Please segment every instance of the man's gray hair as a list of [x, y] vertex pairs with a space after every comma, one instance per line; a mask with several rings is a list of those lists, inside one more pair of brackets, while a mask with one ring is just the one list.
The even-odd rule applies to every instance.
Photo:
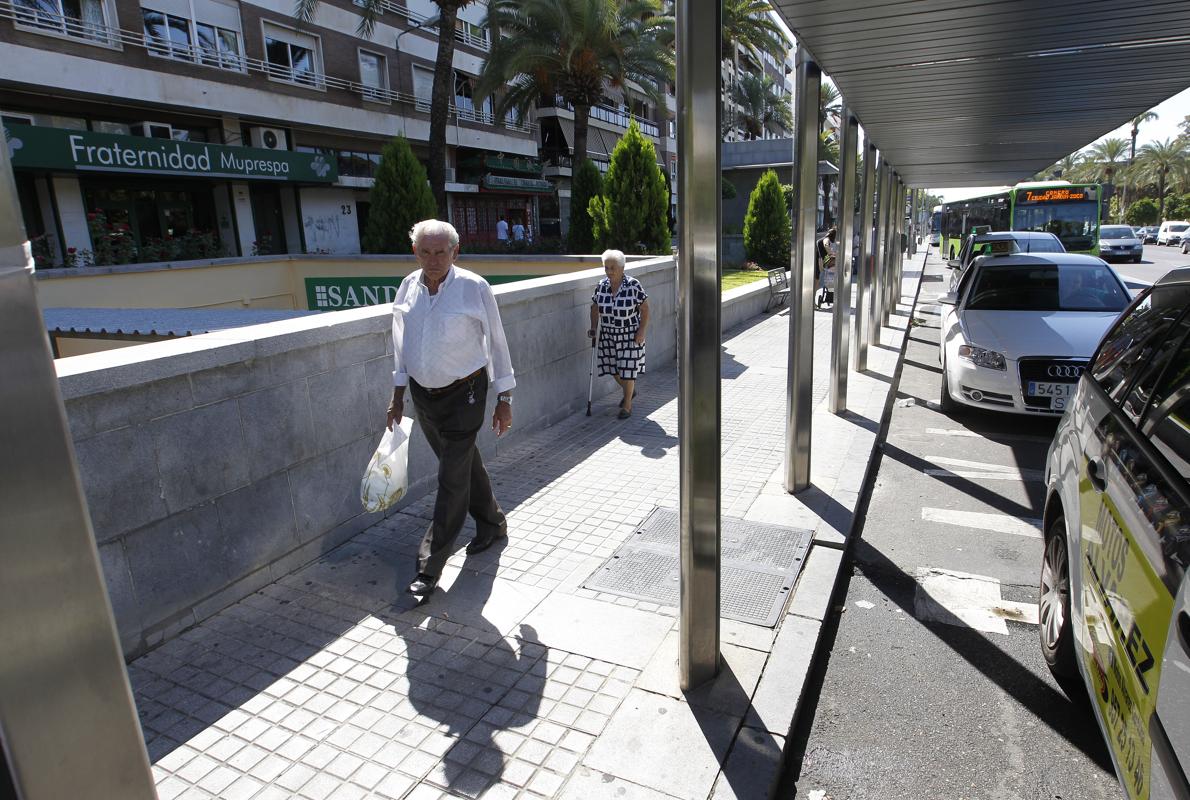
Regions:
[[459, 246], [459, 235], [454, 226], [448, 222], [436, 219], [428, 219], [416, 223], [409, 233], [412, 244], [415, 248], [422, 236], [448, 236], [452, 248]]
[[622, 270], [626, 265], [626, 260], [625, 255], [621, 250], [613, 249], [607, 249], [601, 255], [601, 260], [605, 265], [609, 262], [616, 263]]

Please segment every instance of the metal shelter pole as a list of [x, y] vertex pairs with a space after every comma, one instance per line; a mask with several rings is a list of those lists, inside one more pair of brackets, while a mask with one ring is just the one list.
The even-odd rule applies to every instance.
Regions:
[[798, 47], [794, 98], [796, 105], [794, 166], [796, 191], [792, 261], [784, 481], [785, 491], [792, 493], [806, 489], [810, 484], [813, 365], [814, 281], [817, 180], [817, 160], [821, 71], [804, 48]]
[[0, 797], [40, 800], [67, 798], [111, 798], [145, 800], [157, 797], [77, 466], [69, 427], [42, 315], [35, 294], [31, 257], [7, 148], [0, 146], [0, 342], [0, 375], [0, 449], [11, 455], [0, 460], [0, 635], [5, 647], [0, 672]]
[[884, 288], [886, 284], [887, 242], [887, 209], [889, 204], [888, 191], [890, 169], [887, 161], [882, 152], [880, 161], [877, 185], [874, 256], [872, 278], [872, 301], [869, 306], [867, 332], [869, 349], [879, 344], [881, 336], [882, 315], [884, 300]]
[[[894, 251], [895, 216], [894, 211], [895, 203], [896, 171], [890, 166], [886, 182], [886, 192], [887, 196], [884, 206], [884, 269], [881, 277], [882, 297], [879, 319], [881, 326], [887, 326], [891, 309], [892, 286], [895, 268]], [[878, 330], [877, 334], [878, 338], [882, 331]]]
[[677, 0], [677, 31], [678, 153], [679, 406], [680, 474], [680, 684], [683, 691], [707, 682], [718, 673], [720, 657], [720, 292], [719, 277], [721, 217], [720, 166], [720, 66], [717, 58], [706, 58], [707, 53], [721, 53], [721, 0]]
[[917, 228], [916, 217], [917, 189], [911, 189], [909, 192], [909, 208], [910, 206], [908, 225], [908, 256], [913, 257], [916, 252], [916, 240]]
[[840, 414], [846, 410], [847, 394], [849, 336], [849, 317], [851, 310], [851, 272], [855, 213], [858, 122], [845, 106], [841, 114], [843, 121], [841, 128], [840, 157], [841, 181], [839, 195], [838, 224], [835, 294], [832, 320], [831, 363], [829, 406], [832, 413]]
[[872, 294], [874, 247], [873, 239], [875, 231], [873, 222], [876, 173], [877, 150], [865, 134], [866, 144], [861, 192], [859, 223], [860, 247], [859, 252], [854, 315], [854, 347], [852, 351], [853, 370], [861, 372], [867, 369], [868, 340], [868, 312], [874, 300]]

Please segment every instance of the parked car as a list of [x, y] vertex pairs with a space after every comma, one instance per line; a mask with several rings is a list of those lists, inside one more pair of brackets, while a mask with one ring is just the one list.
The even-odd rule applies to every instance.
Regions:
[[1158, 245], [1168, 245], [1170, 246], [1179, 245], [1190, 226], [1190, 222], [1176, 221], [1166, 221], [1162, 223], [1159, 229], [1156, 240]]
[[955, 271], [951, 273], [950, 288], [953, 292], [963, 274], [977, 257], [988, 255], [1006, 255], [1016, 253], [1066, 253], [1065, 248], [1058, 237], [1052, 233], [1021, 231], [1001, 231], [969, 234], [964, 241], [956, 258], [948, 260], [947, 266]]
[[1183, 236], [1181, 250], [1182, 254], [1190, 254], [1190, 236]]
[[1102, 258], [1109, 261], [1119, 259], [1139, 263], [1143, 254], [1143, 245], [1129, 226], [1123, 225], [1105, 225], [1100, 227], [1100, 238], [1099, 253]]
[[1146, 226], [1139, 229], [1138, 234], [1138, 238], [1140, 238], [1143, 244], [1156, 244], [1158, 228], [1155, 226]]
[[1063, 413], [1080, 375], [1104, 333], [1129, 302], [1130, 293], [1114, 270], [1098, 257], [1078, 254], [1017, 255], [979, 258], [963, 276], [955, 292], [942, 296], [941, 352], [942, 374], [941, 405], [946, 413], [968, 406], [1020, 414], [1057, 415]]
[[1172, 271], [1141, 293], [1099, 345], [1062, 419], [1047, 456], [1039, 612], [1040, 649], [1051, 671], [1072, 699], [1088, 695], [1126, 796], [1167, 800], [1190, 797], [1190, 586], [1190, 301], [1190, 268]]

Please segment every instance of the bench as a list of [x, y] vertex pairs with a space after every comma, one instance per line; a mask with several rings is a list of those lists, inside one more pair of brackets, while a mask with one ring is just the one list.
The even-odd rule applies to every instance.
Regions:
[[786, 270], [779, 269], [767, 270], [767, 275], [769, 290], [769, 298], [764, 309], [765, 314], [769, 311], [771, 307], [783, 305], [787, 301], [790, 291]]

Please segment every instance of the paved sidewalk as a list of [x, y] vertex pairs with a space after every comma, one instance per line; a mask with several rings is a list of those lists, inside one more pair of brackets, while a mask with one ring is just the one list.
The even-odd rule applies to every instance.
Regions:
[[[723, 514], [815, 530], [815, 542], [791, 602], [776, 629], [723, 620], [723, 671], [713, 684], [684, 696], [677, 686], [677, 609], [579, 588], [656, 505], [676, 508], [678, 485], [676, 370], [672, 365], [644, 376], [631, 420], [615, 420], [615, 397], [597, 402], [592, 418], [578, 415], [504, 449], [489, 463], [498, 496], [509, 516], [510, 539], [479, 556], [453, 555], [437, 592], [420, 607], [403, 589], [414, 576], [415, 549], [431, 514], [432, 498], [422, 499], [309, 564], [132, 663], [129, 669], [160, 797], [228, 800], [481, 797], [650, 798], [767, 797], [797, 707], [875, 441], [908, 317], [903, 306], [870, 359], [870, 373], [850, 376], [849, 413], [834, 417], [825, 408], [831, 315], [816, 314], [813, 488], [793, 498], [780, 489], [789, 311], [758, 317], [725, 338], [723, 357]], [[907, 265], [906, 287], [915, 292], [917, 274]]]

